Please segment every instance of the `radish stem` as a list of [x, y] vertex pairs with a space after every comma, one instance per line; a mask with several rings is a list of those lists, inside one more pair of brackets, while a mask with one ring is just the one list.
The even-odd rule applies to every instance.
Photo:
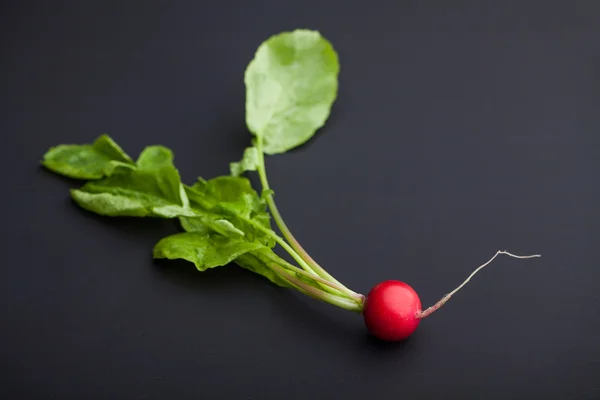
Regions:
[[342, 308], [353, 312], [361, 313], [363, 308], [361, 303], [359, 304], [353, 300], [348, 298], [335, 295], [316, 288], [292, 276], [293, 272], [282, 267], [275, 263], [270, 263], [266, 265], [276, 272], [281, 277], [287, 281], [291, 285], [301, 292], [313, 298]]
[[[295, 238], [285, 223], [276, 205], [272, 194], [268, 194], [266, 198], [267, 204], [276, 223], [285, 238], [293, 249], [310, 268], [313, 272], [331, 282], [336, 283], [347, 289], [342, 283], [337, 280], [318, 264], [299, 243]], [[264, 157], [261, 141], [259, 136], [257, 143], [259, 161], [257, 167], [258, 172], [262, 186], [265, 191], [270, 189], [266, 173]]]
[[271, 261], [286, 269], [310, 278], [329, 287], [337, 290], [341, 292], [346, 296], [360, 304], [365, 300], [365, 296], [352, 291], [348, 291], [351, 293], [345, 293], [349, 290], [337, 284], [329, 281], [315, 274], [306, 271], [297, 267], [278, 257], [273, 253], [268, 253], [267, 258]]

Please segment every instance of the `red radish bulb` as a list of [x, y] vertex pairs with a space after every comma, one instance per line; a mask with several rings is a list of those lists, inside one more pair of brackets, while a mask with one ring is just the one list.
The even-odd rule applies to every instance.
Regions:
[[427, 317], [442, 307], [453, 295], [464, 287], [471, 279], [477, 273], [492, 262], [498, 255], [503, 254], [520, 259], [540, 257], [539, 255], [518, 256], [505, 251], [498, 251], [492, 258], [473, 271], [459, 286], [444, 296], [436, 303], [425, 310], [421, 309], [422, 305], [418, 295], [410, 286], [403, 282], [392, 280], [385, 281], [373, 287], [366, 297], [363, 307], [363, 315], [367, 329], [376, 337], [384, 341], [399, 341], [408, 338], [416, 329], [422, 319]]
[[409, 337], [417, 328], [421, 319], [418, 315], [421, 311], [421, 302], [419, 297], [412, 287], [403, 282], [393, 280], [389, 280], [378, 284], [371, 289], [366, 298], [363, 310], [364, 320], [367, 328], [371, 334], [381, 340], [390, 342], [403, 340]]

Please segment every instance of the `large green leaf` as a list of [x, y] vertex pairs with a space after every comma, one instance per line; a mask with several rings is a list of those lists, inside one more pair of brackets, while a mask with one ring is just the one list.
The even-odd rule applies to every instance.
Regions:
[[[268, 237], [261, 240], [256, 240], [250, 243], [257, 245], [256, 249], [238, 256], [234, 262], [239, 266], [264, 277], [276, 284], [283, 287], [289, 287], [290, 285], [269, 267], [265, 263], [266, 260], [270, 260], [275, 256], [273, 250], [269, 246], [273, 248], [274, 244]], [[212, 234], [216, 231], [214, 226], [208, 226], [205, 218], [200, 218], [180, 217], [181, 225], [186, 232], [191, 232], [203, 236]], [[241, 241], [249, 242], [249, 235], [245, 234], [243, 238], [236, 238], [231, 235], [226, 235], [228, 240]]]
[[225, 265], [235, 260], [241, 255], [248, 252], [262, 247], [260, 244], [247, 242], [242, 239], [233, 239], [216, 234], [205, 234], [193, 232], [184, 232], [165, 237], [156, 244], [153, 251], [154, 258], [183, 259], [194, 263], [198, 270], [203, 271], [207, 269]]
[[178, 171], [173, 167], [166, 167], [149, 170], [135, 169], [124, 171], [99, 181], [90, 181], [82, 187], [71, 191], [72, 197], [81, 208], [106, 216], [125, 216], [144, 217], [149, 216], [165, 218], [172, 218], [184, 215], [195, 215], [193, 211], [186, 207], [180, 193], [180, 180]]
[[43, 155], [42, 165], [56, 173], [72, 178], [81, 179], [99, 179], [112, 174], [114, 170], [120, 167], [132, 168], [134, 164], [133, 160], [107, 135], [104, 134], [97, 138], [93, 144], [85, 144], [81, 145], [73, 144], [63, 144], [51, 148]]
[[259, 138], [263, 151], [268, 154], [282, 153], [300, 145], [310, 139], [328, 118], [333, 103], [337, 95], [339, 66], [337, 54], [330, 43], [317, 32], [309, 30], [297, 30], [272, 36], [261, 45], [245, 71], [246, 97], [246, 122], [250, 131]]
[[259, 213], [266, 212], [266, 202], [258, 196], [257, 192], [253, 189], [249, 180], [243, 177], [221, 176], [206, 181], [202, 179], [198, 179], [197, 181], [191, 188], [194, 192], [203, 194], [217, 203], [218, 208], [222, 209], [226, 209], [243, 217], [247, 218], [252, 217]]
[[164, 238], [157, 243], [153, 251], [153, 257], [159, 259], [183, 259], [193, 263], [199, 271], [203, 271], [207, 269], [226, 265], [233, 262], [239, 266], [264, 277], [276, 284], [283, 287], [289, 287], [288, 283], [264, 263], [261, 259], [269, 259], [268, 254], [272, 253], [272, 250], [258, 243], [249, 242], [244, 239], [227, 237], [212, 233], [210, 229], [199, 232], [187, 232], [175, 234]]

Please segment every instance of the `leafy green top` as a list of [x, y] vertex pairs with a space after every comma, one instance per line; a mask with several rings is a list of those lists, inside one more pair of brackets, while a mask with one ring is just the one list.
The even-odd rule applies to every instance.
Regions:
[[[147, 146], [134, 162], [109, 136], [103, 135], [91, 144], [55, 146], [44, 155], [42, 165], [59, 174], [73, 178], [88, 180], [81, 188], [71, 190], [72, 199], [82, 208], [100, 215], [115, 217], [138, 217], [177, 218], [184, 231], [165, 237], [154, 246], [154, 258], [183, 259], [193, 263], [200, 271], [233, 263], [265, 277], [277, 285], [294, 288], [310, 296], [353, 311], [361, 311], [364, 297], [343, 286], [316, 264], [292, 237], [277, 210], [266, 178], [264, 155], [281, 153], [307, 142], [325, 122], [337, 94], [339, 66], [337, 56], [330, 43], [315, 31], [297, 30], [273, 36], [261, 45], [246, 70], [245, 79], [247, 92], [246, 121], [255, 138], [253, 145], [245, 150], [242, 160], [230, 164], [231, 174], [207, 180], [200, 178], [192, 185], [183, 184], [171, 150], [161, 145]], [[258, 171], [263, 188], [260, 197], [247, 178], [240, 176], [246, 171]], [[277, 256], [273, 250], [276, 244], [282, 246], [303, 269], [298, 268]], [[270, 210], [288, 242], [276, 234], [271, 227], [271, 216], [266, 209]]]
[[[261, 259], [277, 258], [271, 249], [275, 245], [265, 202], [252, 188], [248, 178], [224, 176], [207, 181], [200, 178], [193, 186], [184, 185], [174, 164], [172, 152], [164, 146], [148, 146], [140, 155], [135, 163], [131, 162], [126, 168], [110, 167], [102, 171], [103, 177], [98, 172], [92, 176], [100, 179], [89, 181], [78, 189], [71, 189], [71, 196], [80, 207], [100, 215], [116, 217], [128, 216], [133, 217], [179, 218], [183, 227], [187, 232], [175, 234], [162, 239], [154, 248], [155, 258], [180, 258], [193, 262], [199, 270], [225, 265], [252, 251], [254, 258], [246, 257], [239, 262], [242, 266], [262, 275], [282, 286], [287, 286], [286, 282], [265, 266]], [[88, 172], [94, 168], [98, 171], [98, 158], [87, 157], [89, 163], [83, 162], [94, 145], [69, 145], [70, 156], [61, 158], [60, 168], [48, 167], [60, 174], [71, 177], [89, 176]], [[95, 142], [102, 140], [117, 146], [110, 138], [104, 135]], [[122, 151], [122, 159], [132, 159]], [[104, 166], [111, 164], [110, 159]], [[49, 166], [44, 160], [42, 165]]]

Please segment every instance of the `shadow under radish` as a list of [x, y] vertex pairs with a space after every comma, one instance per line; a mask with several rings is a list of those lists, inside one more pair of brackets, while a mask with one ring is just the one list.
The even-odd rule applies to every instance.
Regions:
[[395, 352], [399, 352], [403, 351], [406, 347], [411, 345], [414, 338], [410, 337], [402, 341], [394, 342], [389, 342], [381, 340], [377, 338], [368, 332], [367, 331], [361, 340], [361, 343], [364, 348], [370, 350], [374, 352], [382, 352], [387, 353], [391, 351]]

